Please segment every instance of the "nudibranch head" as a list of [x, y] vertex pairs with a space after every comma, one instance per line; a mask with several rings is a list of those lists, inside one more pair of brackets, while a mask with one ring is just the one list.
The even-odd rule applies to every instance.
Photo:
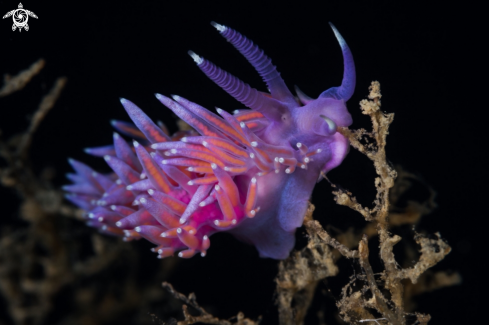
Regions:
[[347, 139], [337, 132], [337, 128], [349, 126], [352, 121], [345, 104], [355, 90], [355, 68], [350, 50], [335, 27], [331, 25], [342, 49], [344, 61], [344, 74], [341, 86], [328, 89], [314, 100], [296, 88], [297, 96], [292, 95], [269, 58], [249, 40], [234, 30], [213, 22], [213, 26], [237, 49], [241, 52], [262, 77], [271, 94], [261, 93], [192, 51], [188, 52], [201, 70], [213, 81], [249, 109], [235, 110], [233, 115], [217, 107], [217, 115], [186, 99], [175, 95], [170, 98], [157, 93], [156, 98], [194, 129], [170, 136], [164, 124], [157, 125], [133, 103], [123, 98], [121, 102], [134, 124], [118, 121], [112, 121], [113, 128], [133, 139], [132, 147], [118, 133], [114, 133], [114, 145], [85, 149], [88, 154], [103, 157], [114, 173], [108, 174], [97, 173], [81, 162], [69, 160], [76, 173], [67, 176], [74, 183], [63, 188], [69, 192], [67, 198], [86, 211], [87, 224], [104, 233], [121, 236], [128, 240], [144, 238], [157, 245], [153, 250], [161, 258], [173, 255], [188, 258], [199, 252], [204, 257], [210, 245], [210, 235], [226, 230], [242, 241], [255, 245], [261, 256], [279, 259], [286, 258], [294, 245], [294, 231], [302, 224], [308, 201], [319, 175], [339, 165], [347, 154], [349, 146]]

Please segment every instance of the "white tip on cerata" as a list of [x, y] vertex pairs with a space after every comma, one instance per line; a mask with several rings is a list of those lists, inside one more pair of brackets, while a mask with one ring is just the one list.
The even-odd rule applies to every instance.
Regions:
[[234, 226], [237, 222], [237, 220], [235, 219], [234, 220], [233, 218], [232, 223]]
[[109, 155], [105, 155], [104, 158], [105, 161], [109, 161], [111, 158]]
[[241, 128], [245, 128], [246, 124], [244, 122], [240, 122], [240, 126]]
[[187, 184], [189, 185], [193, 185], [194, 184], [193, 181], [188, 181]]
[[153, 149], [157, 149], [157, 145], [156, 144], [152, 144], [150, 147]]
[[161, 163], [163, 164], [167, 164], [168, 162], [168, 160], [162, 160]]
[[146, 178], [146, 174], [145, 173], [141, 173], [140, 175], [140, 179], [145, 179]]
[[254, 158], [255, 156], [255, 154], [253, 153], [251, 153], [249, 154], [250, 158]]
[[133, 141], [133, 145], [136, 149], [139, 145], [140, 144], [136, 141]]
[[192, 51], [188, 51], [188, 53], [192, 58], [197, 65], [198, 65], [202, 64], [203, 60], [203, 58], [202, 58], [198, 55]]
[[202, 144], [204, 147], [207, 147], [208, 143], [205, 141], [203, 141]]
[[183, 255], [182, 251], [181, 253], [180, 251], [178, 254], [178, 257], [182, 257]]
[[255, 141], [252, 141], [251, 144], [252, 147], [257, 147], [258, 145], [259, 144]]
[[141, 227], [138, 226], [134, 228], [135, 231], [139, 233], [141, 232]]
[[216, 226], [219, 226], [220, 223], [219, 220], [215, 220], [214, 223]]
[[200, 208], [201, 207], [204, 207], [206, 205], [205, 201], [203, 201], [199, 203]]
[[296, 144], [297, 148], [301, 148], [302, 147], [302, 143], [299, 142]]
[[133, 186], [132, 185], [128, 185], [127, 187], [126, 185], [126, 190], [132, 190], [133, 188]]
[[234, 110], [233, 113], [234, 115], [239, 113], [239, 110]]
[[141, 205], [142, 204], [148, 203], [147, 202], [146, 198], [141, 198], [140, 201]]
[[128, 101], [124, 98], [120, 98], [121, 105], [122, 103], [123, 105]]
[[152, 189], [148, 189], [148, 192], [147, 190], [148, 194], [153, 195], [155, 191]]
[[97, 220], [99, 221], [97, 222], [103, 222], [104, 218], [103, 220], [103, 217], [99, 217]]
[[186, 219], [182, 218], [180, 218], [179, 221], [180, 224], [184, 224], [186, 221]]
[[179, 101], [181, 97], [177, 95], [171, 95], [171, 96], [175, 101]]
[[115, 210], [116, 208], [116, 206], [114, 205], [112, 205], [110, 206], [111, 210]]
[[216, 107], [216, 110], [220, 115], [223, 110], [220, 108]]
[[220, 190], [220, 186], [219, 185], [215, 185], [215, 190], [218, 191]]
[[122, 222], [118, 221], [117, 223], [116, 221], [116, 226], [119, 227], [123, 226], [122, 225]]
[[217, 164], [213, 163], [211, 163], [211, 167], [212, 169], [216, 169], [217, 168]]
[[252, 183], [256, 183], [257, 181], [255, 177], [254, 176], [251, 180]]
[[122, 184], [122, 180], [118, 179], [117, 179], [115, 183], [118, 185], [121, 185]]
[[203, 240], [207, 240], [208, 238], [207, 234], [206, 236], [205, 234], [203, 237]]
[[150, 152], [150, 156], [153, 158], [155, 158], [156, 154], [155, 152]]
[[285, 171], [285, 173], [289, 174], [290, 173], [290, 169], [288, 167]]
[[177, 233], [180, 233], [178, 234], [182, 233], [182, 229], [181, 228], [177, 228], [176, 232], [177, 230]]
[[187, 142], [187, 137], [182, 137], [180, 140], [180, 141], [185, 142]]
[[206, 253], [205, 252], [201, 252], [200, 256], [201, 254], [201, 257], [205, 257], [206, 255]]
[[167, 234], [164, 232], [160, 234], [160, 237], [164, 237], [163, 238], [167, 237]]

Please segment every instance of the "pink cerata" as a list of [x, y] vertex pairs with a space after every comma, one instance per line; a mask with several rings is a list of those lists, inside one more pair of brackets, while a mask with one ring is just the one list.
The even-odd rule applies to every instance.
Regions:
[[118, 133], [114, 133], [114, 145], [85, 149], [88, 154], [103, 157], [113, 171], [109, 174], [98, 173], [83, 163], [69, 159], [76, 173], [67, 175], [74, 184], [65, 186], [69, 200], [86, 211], [87, 224], [107, 234], [122, 236], [127, 240], [144, 238], [157, 245], [153, 250], [161, 258], [176, 254], [187, 259], [198, 253], [204, 257], [210, 246], [210, 235], [225, 230], [240, 240], [255, 246], [261, 257], [285, 259], [294, 246], [296, 229], [302, 225], [309, 198], [319, 176], [338, 166], [348, 153], [349, 144], [346, 138], [337, 132], [337, 127], [347, 127], [353, 122], [345, 104], [352, 95], [355, 87], [355, 68], [350, 49], [335, 27], [331, 25], [342, 50], [344, 62], [344, 73], [341, 86], [328, 89], [316, 99], [310, 98], [297, 89], [297, 98], [291, 93], [268, 57], [248, 39], [230, 28], [213, 22], [213, 26], [246, 58], [262, 77], [271, 93], [261, 93], [193, 52], [188, 52], [200, 69], [215, 83], [248, 108], [236, 110], [231, 114], [217, 107], [217, 114], [182, 97], [156, 94], [156, 98], [194, 129], [169, 136], [165, 125], [157, 125], [133, 103], [123, 98], [121, 102], [134, 124], [113, 120], [113, 127], [133, 140], [132, 147]]

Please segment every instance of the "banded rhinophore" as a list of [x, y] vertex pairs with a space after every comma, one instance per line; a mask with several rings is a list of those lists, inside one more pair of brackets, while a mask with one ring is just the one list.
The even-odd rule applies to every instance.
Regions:
[[[293, 247], [295, 229], [301, 226], [311, 193], [321, 173], [326, 173], [340, 164], [348, 152], [349, 144], [346, 138], [337, 132], [337, 127], [348, 127], [352, 121], [345, 104], [355, 90], [355, 68], [350, 50], [339, 32], [331, 25], [343, 53], [344, 73], [341, 86], [328, 89], [316, 99], [310, 98], [296, 88], [297, 98], [291, 93], [268, 57], [248, 39], [230, 28], [216, 23], [211, 24], [246, 58], [261, 76], [269, 89], [269, 93], [260, 92], [193, 52], [188, 52], [199, 68], [213, 81], [247, 108], [237, 110], [232, 114], [218, 108], [216, 114], [199, 105], [179, 96], [168, 97], [156, 93], [159, 101], [192, 127], [192, 131], [182, 131], [170, 136], [164, 125], [157, 125], [130, 100], [120, 99], [133, 123], [113, 121], [112, 125], [118, 132], [113, 134], [114, 145], [85, 149], [88, 154], [103, 157], [114, 173], [106, 174], [98, 173], [81, 162], [69, 160], [76, 173], [67, 175], [74, 184], [65, 186], [69, 200], [86, 211], [87, 224], [98, 229], [103, 233], [120, 236], [127, 240], [145, 238], [157, 246], [153, 250], [161, 258], [173, 255], [188, 258], [199, 252], [204, 257], [210, 245], [210, 235], [220, 231], [227, 231], [240, 240], [255, 246], [262, 257], [285, 259]], [[132, 147], [119, 132], [133, 140]]]

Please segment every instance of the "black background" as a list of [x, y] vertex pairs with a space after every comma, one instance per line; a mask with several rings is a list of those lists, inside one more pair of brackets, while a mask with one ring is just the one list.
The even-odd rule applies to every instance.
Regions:
[[[47, 116], [34, 139], [32, 157], [37, 172], [48, 166], [57, 168], [56, 185], [65, 184], [64, 173], [71, 171], [65, 158], [73, 156], [105, 171], [104, 162], [83, 154], [83, 147], [110, 144], [112, 137], [110, 118], [128, 120], [118, 98], [123, 97], [135, 102], [153, 119], [164, 121], [172, 131], [176, 130], [173, 116], [152, 95], [156, 93], [181, 95], [210, 109], [217, 106], [230, 111], [241, 105], [205, 77], [186, 53], [191, 49], [260, 90], [265, 90], [260, 78], [246, 60], [209, 25], [212, 20], [236, 29], [259, 45], [272, 59], [289, 87], [296, 85], [313, 98], [327, 88], [340, 84], [343, 70], [341, 52], [328, 23], [334, 23], [352, 49], [357, 69], [357, 89], [347, 105], [354, 118], [353, 128], [369, 127], [369, 120], [360, 113], [358, 102], [366, 96], [371, 80], [381, 82], [383, 110], [396, 113], [388, 140], [387, 152], [389, 160], [420, 176], [437, 191], [438, 208], [417, 227], [431, 233], [437, 231], [454, 247], [452, 253], [435, 268], [461, 272], [464, 281], [461, 286], [446, 288], [420, 297], [418, 311], [432, 314], [431, 324], [474, 324], [483, 302], [479, 296], [487, 267], [486, 258], [478, 253], [478, 244], [482, 242], [487, 213], [483, 208], [487, 180], [484, 165], [484, 137], [481, 129], [485, 106], [472, 102], [484, 94], [475, 89], [481, 85], [481, 50], [479, 30], [471, 24], [480, 8], [446, 2], [378, 1], [264, 1], [260, 3], [237, 1], [139, 1], [99, 2], [24, 1], [24, 8], [33, 11], [40, 19], [29, 18], [30, 31], [11, 32], [12, 19], [0, 20], [0, 73], [16, 74], [41, 57], [48, 62], [42, 72], [22, 91], [0, 100], [0, 126], [6, 136], [24, 130], [42, 95], [47, 93], [57, 77], [66, 75], [68, 83], [55, 107]], [[195, 258], [180, 265], [179, 274], [173, 281], [177, 289], [185, 293], [195, 291], [200, 301], [216, 306], [219, 316], [229, 317], [241, 309], [249, 317], [274, 315], [273, 293], [277, 262], [259, 259], [254, 249], [238, 242], [229, 236], [217, 236], [206, 259]], [[344, 164], [328, 174], [332, 181], [354, 192], [362, 203], [370, 204], [374, 199], [373, 169], [368, 160], [352, 150]], [[359, 224], [359, 217], [334, 204], [329, 184], [321, 182], [312, 196], [322, 223], [345, 229]], [[12, 195], [0, 188], [3, 220], [15, 218], [16, 210]], [[333, 278], [321, 287], [332, 290], [332, 296], [337, 298], [342, 285]], [[0, 1], [0, 15], [18, 7], [18, 1]], [[346, 273], [353, 267], [345, 262]]]

